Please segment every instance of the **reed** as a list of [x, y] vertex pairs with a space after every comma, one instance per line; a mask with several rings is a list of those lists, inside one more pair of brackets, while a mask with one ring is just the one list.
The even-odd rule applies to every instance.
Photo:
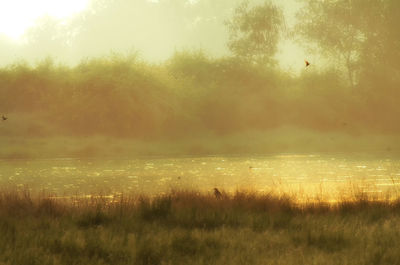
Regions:
[[333, 203], [318, 201], [298, 203], [294, 197], [238, 191], [232, 194], [223, 193], [217, 200], [212, 193], [202, 193], [194, 191], [174, 191], [167, 194], [154, 197], [125, 194], [111, 198], [103, 196], [58, 198], [43, 194], [32, 194], [26, 191], [0, 191], [0, 264], [313, 264], [398, 264], [400, 260], [400, 228], [400, 200], [379, 200], [375, 197], [361, 196]]

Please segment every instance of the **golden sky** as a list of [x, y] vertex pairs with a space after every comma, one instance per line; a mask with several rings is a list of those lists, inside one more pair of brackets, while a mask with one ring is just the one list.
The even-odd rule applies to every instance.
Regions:
[[[100, 56], [110, 52], [129, 52], [133, 48], [139, 51], [143, 58], [151, 61], [164, 60], [177, 50], [184, 49], [196, 49], [201, 48], [217, 56], [227, 52], [225, 41], [227, 36], [220, 36], [217, 40], [214, 35], [222, 35], [217, 31], [208, 33], [203, 31], [197, 42], [192, 36], [181, 36], [177, 37], [173, 26], [168, 29], [161, 27], [157, 30], [157, 18], [152, 22], [147, 21], [143, 23], [148, 25], [148, 31], [158, 36], [156, 40], [152, 39], [142, 31], [138, 35], [143, 34], [137, 39], [121, 38], [113, 36], [104, 36], [104, 38], [114, 38], [113, 43], [102, 43], [91, 49], [83, 49], [75, 48], [70, 50], [71, 54], [61, 54], [63, 49], [53, 50], [54, 44], [41, 43], [42, 51], [29, 47], [30, 43], [25, 43], [25, 47], [16, 50], [12, 46], [23, 46], [26, 41], [25, 34], [35, 27], [37, 22], [44, 16], [50, 17], [56, 21], [64, 23], [88, 9], [91, 3], [95, 3], [97, 0], [13, 0], [2, 0], [0, 4], [0, 40], [6, 40], [9, 44], [10, 52], [0, 45], [3, 50], [3, 54], [0, 53], [0, 59], [5, 63], [9, 63], [13, 60], [23, 59], [34, 62], [49, 56], [53, 57], [57, 60], [69, 63], [79, 61], [82, 57], [93, 56]], [[283, 69], [293, 72], [300, 72], [304, 67], [304, 58], [315, 63], [315, 58], [308, 56], [294, 41], [286, 40], [280, 43], [277, 57], [279, 64]], [[274, 0], [276, 4], [282, 6], [289, 27], [295, 23], [295, 13], [302, 6], [295, 0]], [[232, 1], [231, 13], [239, 1]], [[90, 40], [86, 40], [86, 46], [93, 46]], [[202, 18], [193, 18], [193, 23]], [[222, 24], [218, 30], [222, 31], [224, 26]], [[195, 5], [199, 0], [190, 2]], [[147, 0], [152, 3], [158, 0]], [[107, 28], [106, 20], [103, 27]]]
[[2, 0], [0, 3], [0, 32], [15, 40], [18, 40], [28, 28], [34, 26], [35, 20], [42, 16], [46, 15], [61, 19], [66, 18], [83, 10], [88, 6], [88, 0], [10, 0]]

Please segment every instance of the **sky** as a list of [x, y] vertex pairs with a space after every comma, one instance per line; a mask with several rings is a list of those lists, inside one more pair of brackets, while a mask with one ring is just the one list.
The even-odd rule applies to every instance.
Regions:
[[[5, 65], [21, 59], [34, 63], [50, 56], [63, 63], [74, 64], [78, 62], [83, 58], [100, 56], [113, 52], [127, 53], [133, 50], [138, 52], [145, 60], [156, 62], [168, 59], [175, 51], [185, 49], [203, 49], [213, 56], [222, 56], [228, 54], [226, 43], [228, 36], [224, 23], [233, 13], [234, 9], [240, 0], [229, 1], [219, 10], [207, 10], [207, 5], [202, 9], [187, 9], [194, 14], [179, 14], [180, 10], [156, 10], [153, 5], [160, 5], [157, 0], [148, 0], [149, 5], [138, 7], [136, 11], [130, 8], [134, 5], [127, 7], [110, 5], [107, 10], [98, 9], [98, 15], [92, 15], [91, 8], [98, 6], [99, 0], [42, 0], [0, 0], [0, 51], [0, 65]], [[277, 57], [279, 64], [283, 69], [291, 71], [300, 71], [304, 66], [304, 59], [314, 61], [295, 42], [286, 40], [279, 45], [279, 50]], [[295, 0], [274, 0], [277, 4], [282, 6], [289, 27], [295, 23], [295, 13], [302, 6]], [[190, 0], [191, 5], [197, 5], [200, 0]], [[68, 34], [59, 34], [54, 32], [68, 32]]]
[[21, 38], [28, 28], [34, 26], [36, 20], [41, 16], [48, 15], [60, 19], [65, 19], [83, 10], [88, 7], [88, 0], [11, 0], [0, 0], [0, 33], [4, 34], [14, 40], [18, 40]]
[[[278, 44], [278, 58], [280, 65], [286, 72], [243, 64], [238, 60], [218, 60], [230, 54], [227, 45], [229, 33], [225, 22], [233, 17], [235, 9], [243, 0], [158, 0], [88, 0], [88, 2], [0, 0], [0, 73], [3, 77], [1, 87], [5, 97], [0, 97], [2, 113], [48, 112], [48, 121], [33, 132], [40, 136], [53, 131], [53, 121], [59, 122], [54, 132], [64, 133], [64, 128], [70, 128], [71, 136], [102, 131], [108, 135], [123, 136], [144, 137], [161, 128], [166, 130], [166, 135], [192, 134], [185, 127], [194, 127], [193, 132], [203, 136], [210, 132], [225, 135], [256, 130], [265, 131], [284, 126], [313, 130], [318, 134], [342, 132], [356, 137], [364, 133], [399, 133], [400, 127], [395, 120], [400, 114], [397, 100], [400, 96], [399, 87], [400, 38], [397, 30], [400, 2], [396, 0], [366, 2], [362, 0], [352, 1], [338, 1], [336, 6], [329, 1], [317, 2], [327, 5], [308, 6], [314, 1], [298, 0], [271, 0], [282, 6], [287, 26], [308, 48], [303, 50], [295, 42], [286, 40]], [[131, 52], [138, 53], [139, 60], [130, 65], [109, 55], [126, 55]], [[32, 66], [33, 75], [26, 75], [26, 68], [11, 64], [24, 60]], [[288, 134], [276, 133], [287, 141], [299, 133], [288, 128]], [[74, 66], [83, 60], [84, 63], [74, 68], [55, 68], [59, 63]], [[300, 24], [295, 21], [295, 13], [300, 10], [303, 16]], [[206, 60], [197, 53], [199, 48], [212, 59]], [[27, 116], [20, 124], [30, 130], [25, 120], [38, 120]], [[256, 5], [267, 0], [248, 0]], [[16, 126], [14, 131], [4, 132], [10, 135], [21, 130]], [[308, 146], [308, 142], [299, 140], [299, 146]], [[305, 67], [304, 59], [311, 63], [311, 67]], [[316, 56], [325, 56], [325, 64]], [[328, 139], [333, 145], [336, 135]], [[48, 57], [56, 63], [49, 65]], [[170, 118], [177, 126], [170, 126]], [[302, 11], [300, 1], [306, 6]], [[299, 32], [293, 32], [294, 24]], [[13, 123], [12, 118], [4, 124]]]

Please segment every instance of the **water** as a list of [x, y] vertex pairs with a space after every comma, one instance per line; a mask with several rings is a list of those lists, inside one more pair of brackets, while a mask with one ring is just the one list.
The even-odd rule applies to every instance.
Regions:
[[400, 159], [373, 155], [276, 155], [272, 156], [218, 156], [196, 157], [129, 159], [60, 159], [38, 160], [0, 160], [0, 186], [7, 188], [28, 189], [34, 191], [42, 191], [59, 196], [100, 194], [108, 195], [124, 193], [135, 193], [156, 194], [165, 193], [175, 189], [184, 189], [206, 191], [211, 191], [215, 187], [231, 192], [237, 190], [249, 190], [261, 192], [287, 193], [305, 197], [318, 197], [335, 198], [362, 192], [372, 194], [397, 193], [400, 183]]

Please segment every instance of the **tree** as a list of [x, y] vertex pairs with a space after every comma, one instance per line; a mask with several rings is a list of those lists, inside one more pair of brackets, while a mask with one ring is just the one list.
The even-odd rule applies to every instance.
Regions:
[[364, 12], [364, 15], [368, 14], [368, 16], [364, 16], [361, 26], [365, 36], [365, 40], [362, 47], [360, 61], [363, 67], [362, 76], [363, 80], [368, 80], [368, 83], [387, 88], [391, 87], [398, 91], [400, 83], [400, 31], [397, 29], [400, 22], [400, 2], [396, 0], [369, 0], [375, 3], [372, 8], [368, 8], [368, 12]]
[[324, 1], [315, 0], [311, 1], [305, 1], [306, 7], [299, 13], [300, 22], [295, 31], [302, 37], [301, 42], [315, 50], [315, 44], [317, 44], [317, 49], [321, 54], [325, 56], [336, 65], [340, 65], [349, 83], [352, 87], [356, 81], [356, 73], [358, 69], [358, 61], [360, 53], [360, 49], [365, 37], [363, 32], [357, 26], [357, 18], [356, 14], [357, 10], [353, 4], [355, 1], [340, 0], [330, 1]]
[[245, 61], [265, 66], [270, 66], [275, 64], [273, 57], [277, 50], [277, 44], [279, 40], [284, 21], [283, 17], [282, 10], [271, 3], [267, 1], [264, 4], [250, 7], [248, 0], [237, 7], [233, 17], [227, 24], [230, 33], [228, 45], [229, 48], [234, 55]]
[[315, 44], [320, 52], [341, 69], [345, 75], [350, 85], [353, 86], [358, 85], [360, 76], [373, 75], [381, 71], [388, 63], [392, 64], [390, 69], [398, 69], [400, 41], [400, 34], [398, 30], [398, 25], [400, 21], [398, 14], [400, 11], [400, 3], [396, 0], [334, 0], [328, 1], [313, 0], [309, 1], [304, 1], [305, 7], [299, 14], [300, 21], [296, 29], [300, 36], [302, 42], [315, 50]]
[[[315, 0], [305, 1], [305, 7], [299, 16], [300, 20], [297, 31], [309, 47], [317, 46], [321, 53], [326, 54], [328, 59], [334, 62], [331, 66], [340, 70], [346, 76], [353, 93], [348, 95], [357, 99], [354, 103], [357, 109], [354, 113], [363, 113], [354, 116], [358, 120], [362, 120], [375, 129], [387, 132], [398, 132], [400, 128], [397, 118], [400, 114], [400, 109], [398, 104], [400, 80], [400, 32], [398, 28], [400, 21], [400, 2], [396, 0], [331, 0], [327, 1]], [[326, 86], [326, 82], [321, 84]]]

